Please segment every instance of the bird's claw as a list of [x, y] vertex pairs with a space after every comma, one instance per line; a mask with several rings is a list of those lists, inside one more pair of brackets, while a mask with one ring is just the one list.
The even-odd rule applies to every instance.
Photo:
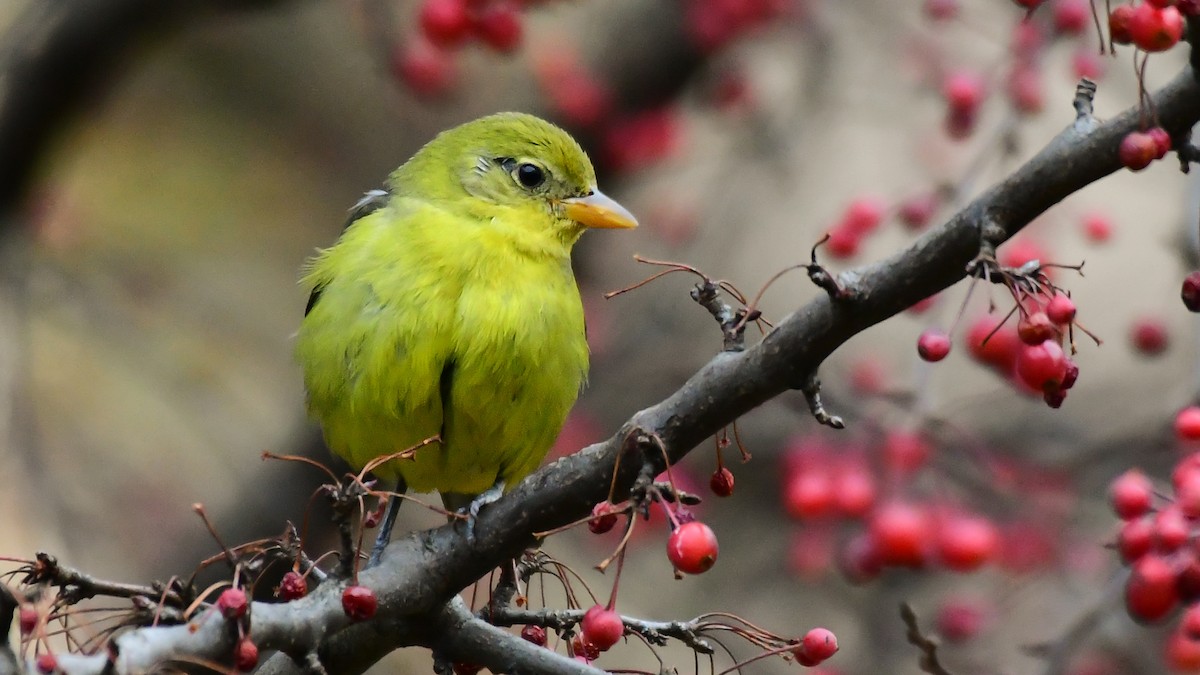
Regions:
[[505, 484], [502, 480], [498, 482], [482, 493], [473, 498], [470, 502], [462, 511], [466, 518], [465, 532], [468, 543], [474, 543], [474, 534], [475, 524], [479, 513], [482, 508], [497, 501], [504, 494]]

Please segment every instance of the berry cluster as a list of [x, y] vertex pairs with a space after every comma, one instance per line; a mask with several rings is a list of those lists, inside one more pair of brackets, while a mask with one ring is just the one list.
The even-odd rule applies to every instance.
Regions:
[[454, 51], [473, 40], [499, 53], [512, 53], [520, 47], [523, 35], [523, 24], [520, 5], [512, 0], [424, 0], [417, 12], [421, 35], [397, 50], [393, 58], [393, 68], [396, 76], [419, 95], [436, 95], [444, 93], [454, 86], [457, 76]]
[[[1108, 491], [1113, 512], [1124, 522], [1116, 538], [1116, 548], [1124, 563], [1132, 568], [1125, 584], [1125, 606], [1130, 616], [1141, 622], [1151, 623], [1164, 620], [1181, 605], [1187, 605], [1166, 644], [1166, 658], [1173, 668], [1189, 671], [1200, 667], [1200, 542], [1192, 530], [1200, 518], [1200, 453], [1193, 452], [1177, 461], [1171, 476], [1171, 495], [1159, 497], [1150, 478], [1137, 469], [1128, 470], [1113, 480]], [[1200, 440], [1200, 407], [1189, 407], [1180, 412], [1176, 419], [1176, 434], [1183, 441]]]
[[[836, 447], [820, 438], [798, 437], [790, 443], [784, 458], [782, 500], [785, 511], [805, 525], [794, 543], [791, 558], [793, 569], [805, 575], [823, 572], [831, 563], [834, 528], [841, 522], [851, 526], [843, 540], [838, 562], [843, 573], [853, 581], [862, 582], [876, 577], [887, 567], [923, 568], [934, 564], [960, 573], [975, 570], [997, 557], [1001, 541], [1001, 531], [990, 520], [959, 505], [942, 502], [925, 502], [914, 494], [902, 494], [900, 488], [913, 485], [913, 477], [927, 465], [935, 446], [921, 433], [892, 430], [876, 447], [882, 476], [877, 474], [861, 447]], [[881, 497], [882, 485], [893, 485], [895, 489]]]

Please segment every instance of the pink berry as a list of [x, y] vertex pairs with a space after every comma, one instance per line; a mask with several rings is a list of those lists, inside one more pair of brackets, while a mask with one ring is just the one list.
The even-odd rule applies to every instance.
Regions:
[[1000, 538], [996, 527], [985, 518], [973, 516], [954, 516], [942, 522], [937, 531], [937, 540], [939, 559], [949, 569], [960, 572], [973, 571], [996, 556]]
[[1021, 347], [1021, 342], [1015, 331], [1010, 327], [999, 326], [998, 320], [990, 316], [983, 316], [972, 323], [965, 338], [968, 349], [972, 357], [982, 363], [996, 368], [1006, 373], [1010, 372], [1015, 363], [1018, 351]]
[[1031, 63], [1019, 62], [1009, 74], [1006, 84], [1006, 93], [1012, 105], [1020, 114], [1035, 114], [1041, 112], [1045, 105], [1044, 85], [1041, 70]]
[[249, 604], [249, 600], [245, 591], [239, 588], [228, 588], [223, 591], [218, 598], [216, 605], [219, 611], [228, 619], [233, 619], [240, 618], [245, 615]]
[[465, 0], [425, 0], [420, 9], [419, 18], [420, 25], [425, 36], [431, 43], [441, 47], [453, 47], [463, 43], [470, 30], [471, 24]]
[[815, 663], [823, 662], [834, 655], [839, 649], [836, 636], [832, 631], [824, 628], [813, 628], [806, 633], [801, 642], [801, 649], [804, 655]]
[[1060, 345], [1051, 339], [1037, 345], [1026, 345], [1019, 352], [1016, 363], [1017, 374], [1025, 384], [1037, 391], [1060, 388], [1066, 372], [1066, 357]]
[[259, 658], [259, 650], [255, 643], [251, 640], [248, 635], [239, 640], [234, 649], [234, 665], [237, 670], [241, 672], [252, 672], [258, 664]]
[[931, 19], [937, 21], [944, 21], [954, 18], [958, 14], [960, 7], [959, 0], [925, 0], [923, 7], [925, 14]]
[[861, 241], [861, 234], [844, 227], [835, 227], [829, 231], [829, 238], [826, 244], [825, 248], [831, 256], [837, 259], [843, 259], [852, 257], [857, 254]]
[[1161, 52], [1173, 47], [1182, 37], [1184, 25], [1183, 18], [1177, 8], [1170, 6], [1161, 9], [1148, 2], [1144, 2], [1135, 7], [1130, 18], [1129, 26], [1131, 41], [1145, 52]]
[[913, 472], [923, 467], [928, 461], [934, 449], [932, 444], [923, 434], [916, 432], [896, 431], [888, 431], [884, 438], [882, 453], [885, 467], [891, 471], [903, 474]]
[[981, 105], [984, 95], [984, 86], [982, 78], [976, 73], [968, 71], [957, 71], [948, 75], [943, 83], [942, 92], [944, 98], [951, 109], [959, 111], [974, 111]]
[[953, 599], [945, 602], [938, 610], [935, 620], [938, 632], [948, 641], [956, 643], [966, 641], [978, 635], [985, 627], [990, 617], [990, 613], [985, 605], [980, 602], [960, 599]]
[[715, 564], [718, 554], [718, 543], [714, 533], [707, 525], [698, 521], [693, 521], [679, 526], [669, 537], [667, 547], [667, 556], [676, 569], [687, 574], [700, 574], [707, 571]]
[[1174, 426], [1177, 438], [1184, 440], [1191, 441], [1200, 440], [1200, 407], [1194, 406], [1190, 406], [1180, 411], [1176, 416]]
[[1142, 622], [1155, 622], [1165, 617], [1175, 606], [1179, 598], [1176, 586], [1176, 575], [1170, 563], [1161, 556], [1150, 554], [1143, 556], [1134, 563], [1131, 575], [1126, 583], [1125, 592], [1126, 608], [1131, 617]]
[[942, 360], [950, 353], [951, 345], [949, 336], [943, 331], [936, 329], [926, 329], [918, 338], [917, 347], [920, 358], [928, 362], [937, 362]]
[[828, 471], [818, 467], [797, 473], [786, 480], [783, 498], [786, 511], [796, 519], [811, 519], [823, 517], [831, 513], [835, 502], [832, 479]]
[[1177, 550], [1187, 542], [1190, 534], [1190, 526], [1181, 509], [1177, 505], [1173, 504], [1157, 512], [1153, 521], [1154, 534], [1154, 540], [1157, 550], [1164, 553], [1169, 553]]
[[1169, 345], [1169, 336], [1166, 324], [1156, 317], [1146, 316], [1136, 320], [1132, 328], [1132, 340], [1134, 348], [1145, 356], [1156, 356], [1166, 351]]
[[29, 637], [35, 630], [39, 620], [39, 615], [36, 607], [31, 604], [23, 603], [20, 607], [18, 614], [18, 624], [21, 637]]
[[920, 567], [926, 560], [926, 554], [931, 545], [931, 525], [927, 513], [917, 506], [904, 502], [890, 502], [879, 507], [869, 520], [869, 531], [880, 559], [885, 564], [897, 566]]
[[418, 96], [437, 96], [445, 93], [453, 87], [457, 76], [455, 63], [450, 55], [424, 40], [417, 39], [411, 41], [395, 53], [393, 63], [393, 73]]
[[1117, 516], [1123, 520], [1131, 520], [1139, 517], [1149, 512], [1152, 506], [1153, 486], [1150, 480], [1138, 469], [1129, 469], [1114, 480], [1109, 489], [1109, 496], [1112, 507]]
[[1124, 562], [1130, 564], [1136, 561], [1149, 552], [1153, 543], [1153, 524], [1147, 519], [1140, 518], [1127, 521], [1119, 532], [1117, 540], [1117, 548]]
[[1091, 19], [1091, 8], [1087, 0], [1055, 0], [1053, 8], [1053, 21], [1055, 29], [1061, 34], [1072, 35], [1078, 35], [1086, 29]]
[[1084, 217], [1082, 221], [1082, 226], [1085, 236], [1092, 241], [1098, 243], [1104, 242], [1110, 239], [1114, 227], [1112, 221], [1108, 216], [1098, 213], [1091, 213]]
[[1200, 641], [1181, 631], [1172, 631], [1167, 638], [1165, 648], [1164, 659], [1170, 671], [1178, 673], [1190, 673], [1200, 669]]
[[1060, 325], [1065, 325], [1073, 322], [1077, 312], [1077, 309], [1073, 301], [1067, 296], [1063, 294], [1056, 294], [1046, 303], [1046, 316], [1054, 323]]
[[363, 586], [353, 585], [346, 587], [342, 594], [342, 606], [345, 613], [352, 621], [363, 621], [372, 618], [377, 610], [378, 603], [375, 593], [370, 589]]
[[498, 52], [505, 53], [510, 53], [514, 51], [520, 46], [523, 36], [523, 28], [522, 19], [518, 9], [513, 3], [500, 0], [491, 3], [485, 7], [478, 17], [474, 27], [475, 32], [481, 40]]
[[882, 220], [886, 209], [886, 204], [878, 197], [867, 196], [856, 199], [849, 204], [840, 223], [840, 227], [844, 228], [859, 235], [864, 235], [876, 229]]
[[39, 654], [36, 660], [36, 667], [38, 671], [46, 675], [55, 672], [58, 667], [57, 659], [55, 655], [49, 652], [44, 652]]
[[1132, 34], [1131, 25], [1134, 12], [1134, 7], [1131, 5], [1121, 5], [1112, 10], [1109, 17], [1109, 25], [1110, 37], [1113, 42], [1119, 44], [1130, 44], [1132, 41]]
[[593, 645], [601, 652], [606, 651], [619, 642], [624, 633], [624, 626], [620, 616], [614, 611], [597, 604], [588, 609], [581, 622], [581, 631], [583, 639]]
[[308, 592], [307, 582], [304, 576], [293, 570], [285, 573], [276, 592], [277, 597], [285, 601], [290, 601], [304, 597]]
[[1157, 157], [1158, 145], [1154, 138], [1144, 132], [1134, 131], [1126, 135], [1122, 140], [1118, 149], [1118, 154], [1121, 164], [1132, 171], [1139, 171], [1147, 167]]
[[1160, 126], [1155, 126], [1146, 130], [1146, 134], [1154, 140], [1156, 147], [1155, 159], [1162, 159], [1171, 150], [1172, 144], [1172, 140], [1168, 132]]
[[1017, 333], [1022, 342], [1027, 345], [1039, 345], [1048, 340], [1057, 337], [1058, 331], [1054, 323], [1045, 311], [1037, 311], [1021, 317], [1018, 322]]
[[898, 210], [898, 217], [905, 226], [913, 230], [918, 230], [924, 228], [936, 214], [940, 206], [940, 196], [934, 191], [914, 195], [900, 203]]

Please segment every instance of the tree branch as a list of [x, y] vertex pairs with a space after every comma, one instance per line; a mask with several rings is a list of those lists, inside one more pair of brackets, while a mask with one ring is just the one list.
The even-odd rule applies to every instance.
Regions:
[[[839, 284], [853, 291], [851, 299], [835, 302], [823, 294], [787, 317], [758, 344], [741, 352], [721, 352], [666, 400], [633, 416], [613, 437], [543, 468], [479, 514], [472, 543], [453, 525], [410, 534], [388, 546], [380, 566], [360, 572], [359, 583], [375, 590], [381, 603], [375, 620], [353, 626], [340, 607], [340, 583], [324, 583], [307, 598], [284, 604], [254, 603], [252, 636], [261, 648], [285, 651], [264, 664], [263, 672], [301, 671], [317, 649], [328, 672], [356, 674], [396, 647], [421, 644], [453, 659], [469, 660], [497, 671], [594, 673], [593, 669], [531, 645], [475, 619], [456, 597], [461, 590], [537, 542], [533, 533], [547, 531], [587, 516], [594, 504], [607, 498], [613, 469], [621, 453], [616, 494], [627, 494], [642, 466], [664, 469], [660, 441], [672, 463], [751, 409], [790, 389], [804, 388], [807, 378], [834, 350], [852, 336], [962, 279], [967, 265], [980, 252], [985, 222], [991, 244], [1006, 240], [1047, 209], [1079, 189], [1121, 168], [1116, 152], [1120, 139], [1140, 125], [1136, 106], [1103, 125], [1084, 114], [1008, 178], [979, 197], [951, 219], [887, 259], [839, 275]], [[111, 654], [62, 655], [58, 661], [63, 672], [102, 673], [111, 664], [113, 673], [133, 673], [178, 658], [224, 660], [232, 648], [235, 635], [218, 612], [206, 611], [186, 626], [143, 628], [116, 637]], [[1200, 120], [1200, 88], [1190, 66], [1152, 97], [1162, 124], [1174, 137]]]

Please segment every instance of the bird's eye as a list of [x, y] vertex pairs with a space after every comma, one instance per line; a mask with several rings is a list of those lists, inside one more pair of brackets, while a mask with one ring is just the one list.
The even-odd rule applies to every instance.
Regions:
[[520, 184], [526, 188], [536, 188], [544, 182], [545, 178], [543, 170], [534, 164], [526, 163], [522, 163], [516, 170], [516, 177]]

